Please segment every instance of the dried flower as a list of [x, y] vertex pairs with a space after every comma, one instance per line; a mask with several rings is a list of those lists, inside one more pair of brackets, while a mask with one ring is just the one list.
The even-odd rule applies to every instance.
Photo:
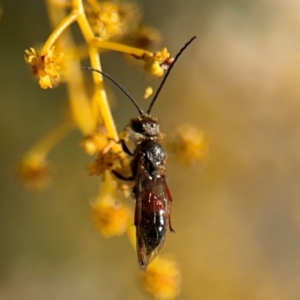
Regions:
[[152, 49], [156, 46], [161, 42], [161, 36], [159, 32], [154, 28], [149, 26], [140, 25], [140, 26], [135, 29], [137, 30], [133, 30], [125, 39], [124, 42], [130, 45], [140, 48], [150, 50], [148, 49]]

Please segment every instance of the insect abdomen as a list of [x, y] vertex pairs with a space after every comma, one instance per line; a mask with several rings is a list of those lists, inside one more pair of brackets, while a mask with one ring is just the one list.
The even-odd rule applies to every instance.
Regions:
[[137, 232], [137, 243], [139, 250], [138, 256], [141, 267], [146, 266], [149, 264], [159, 251], [163, 245], [165, 237], [167, 225], [165, 202], [157, 197], [149, 191], [148, 195], [144, 193], [144, 199], [136, 204], [135, 219], [135, 224]]

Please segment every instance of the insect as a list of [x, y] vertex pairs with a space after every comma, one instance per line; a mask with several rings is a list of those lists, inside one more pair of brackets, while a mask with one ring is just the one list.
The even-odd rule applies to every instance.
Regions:
[[132, 156], [131, 165], [131, 175], [128, 179], [115, 171], [111, 171], [119, 179], [133, 182], [133, 186], [132, 195], [136, 202], [135, 207], [134, 224], [136, 227], [136, 243], [138, 262], [142, 270], [146, 270], [147, 266], [155, 257], [163, 246], [167, 230], [174, 231], [171, 224], [171, 215], [172, 197], [167, 183], [166, 174], [166, 154], [160, 143], [163, 136], [160, 131], [160, 125], [157, 119], [151, 116], [151, 110], [169, 74], [175, 63], [181, 54], [196, 37], [193, 37], [184, 45], [175, 57], [171, 65], [168, 69], [151, 102], [146, 112], [143, 111], [131, 95], [114, 79], [109, 75], [96, 69], [88, 68], [87, 69], [101, 74], [109, 79], [120, 88], [136, 107], [140, 116], [133, 118], [125, 129], [127, 132], [130, 140], [136, 148], [132, 154], [124, 140], [121, 140], [123, 149], [128, 155]]

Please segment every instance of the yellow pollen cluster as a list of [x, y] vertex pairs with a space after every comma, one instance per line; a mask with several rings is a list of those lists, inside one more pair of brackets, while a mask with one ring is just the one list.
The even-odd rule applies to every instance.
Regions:
[[45, 188], [48, 184], [50, 180], [50, 173], [47, 162], [44, 156], [36, 154], [37, 155], [31, 155], [25, 156], [19, 164], [17, 168], [17, 176], [21, 182], [26, 188], [31, 189], [41, 189]]
[[56, 54], [55, 56], [54, 51], [55, 47], [54, 46], [49, 49], [45, 55], [38, 55], [33, 47], [29, 50], [25, 50], [25, 55], [24, 57], [26, 62], [32, 66], [32, 71], [33, 75], [39, 77], [39, 83], [42, 89], [52, 88], [51, 78], [59, 80], [59, 73], [56, 71], [61, 68], [60, 63], [63, 57], [63, 53]]
[[173, 62], [171, 61], [170, 60], [170, 54], [166, 48], [161, 49], [163, 50], [153, 53], [145, 53], [144, 57], [143, 58], [145, 62], [144, 69], [152, 74], [156, 76], [161, 76], [164, 74], [164, 70]]
[[170, 300], [176, 298], [180, 292], [181, 280], [181, 274], [175, 262], [158, 256], [147, 268], [147, 270], [142, 275], [142, 283], [144, 287], [145, 291], [152, 295], [154, 298], [162, 300]]
[[132, 225], [132, 217], [130, 209], [120, 202], [114, 199], [109, 195], [103, 198], [100, 198], [96, 203], [92, 205], [92, 216], [93, 222], [98, 232], [103, 236], [107, 238], [124, 234], [129, 226]]
[[199, 130], [195, 127], [191, 125], [187, 124], [183, 124], [177, 128], [171, 137], [170, 141], [167, 143], [167, 147], [170, 152], [175, 155], [176, 159], [181, 163], [185, 164], [190, 165], [200, 160], [203, 160], [207, 155], [209, 144], [203, 132]]
[[90, 5], [87, 9], [87, 16], [91, 24], [94, 33], [102, 39], [107, 40], [117, 35], [121, 34], [123, 29], [123, 25], [121, 17], [119, 13], [118, 7], [116, 4], [109, 2], [105, 2], [99, 3], [96, 1], [90, 1]]

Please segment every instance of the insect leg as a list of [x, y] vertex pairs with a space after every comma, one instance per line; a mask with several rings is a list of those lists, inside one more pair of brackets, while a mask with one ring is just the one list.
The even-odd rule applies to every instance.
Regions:
[[121, 140], [117, 141], [113, 139], [109, 138], [110, 141], [114, 141], [116, 143], [121, 144], [122, 148], [123, 151], [127, 154], [131, 156], [134, 156], [133, 152], [132, 154], [131, 152], [127, 146], [124, 139], [119, 139]]
[[172, 228], [171, 221], [171, 212], [172, 204], [173, 200], [169, 189], [167, 183], [166, 186], [166, 194], [168, 201], [169, 208], [168, 209], [168, 217], [167, 215], [168, 221], [169, 229], [171, 232], [175, 232], [176, 231]]
[[171, 202], [170, 205], [170, 212], [168, 217], [168, 221], [169, 227], [170, 232], [175, 233], [175, 231], [172, 227], [171, 222]]
[[112, 172], [118, 179], [126, 181], [133, 181], [134, 179], [134, 177], [133, 176], [127, 177], [125, 177], [121, 174], [114, 170], [112, 170]]
[[120, 140], [123, 151], [127, 154], [131, 156], [134, 156], [133, 152], [132, 154], [131, 152], [127, 146], [125, 142], [126, 141], [122, 139]]

